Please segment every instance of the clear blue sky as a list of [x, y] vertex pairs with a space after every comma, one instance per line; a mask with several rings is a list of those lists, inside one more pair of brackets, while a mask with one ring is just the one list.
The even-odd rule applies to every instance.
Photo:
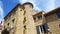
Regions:
[[23, 3], [27, 2], [31, 2], [34, 6], [34, 9], [39, 11], [44, 10], [42, 11], [49, 12], [51, 10], [56, 9], [54, 8], [60, 7], [60, 0], [0, 0], [0, 20], [1, 22], [1, 18], [2, 18], [8, 14], [8, 12], [12, 10], [14, 6], [15, 6], [19, 3], [23, 4]]

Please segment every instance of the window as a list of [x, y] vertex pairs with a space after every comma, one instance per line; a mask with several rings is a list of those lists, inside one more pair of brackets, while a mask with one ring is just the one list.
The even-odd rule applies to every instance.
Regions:
[[39, 34], [43, 33], [44, 29], [43, 31], [43, 26], [42, 25], [40, 26], [36, 26], [37, 32], [37, 34]]
[[22, 10], [23, 9], [19, 10], [22, 11]]
[[24, 17], [23, 24], [26, 22], [26, 17]]
[[15, 19], [13, 19], [12, 22], [12, 26], [15, 27], [15, 22], [14, 24]]
[[24, 11], [24, 16], [26, 13], [26, 11]]
[[40, 26], [36, 26], [37, 32], [37, 34], [40, 34], [39, 27]]
[[43, 30], [43, 26], [41, 24], [40, 29], [41, 27], [41, 32], [45, 31]]
[[59, 26], [60, 28], [60, 23]]
[[9, 22], [7, 25], [9, 26]]
[[44, 32], [45, 33], [47, 33], [49, 28], [47, 24], [48, 23], [45, 23], [41, 26], [43, 26]]
[[33, 17], [34, 21], [36, 21], [36, 18]]
[[25, 34], [26, 30], [26, 26], [25, 24], [23, 33]]
[[42, 19], [42, 16], [38, 16], [38, 19]]
[[37, 32], [37, 34], [44, 33], [42, 32], [47, 33], [49, 28], [46, 22], [45, 24], [38, 26], [36, 26]]
[[12, 23], [14, 23], [15, 19], [14, 20], [13, 18]]
[[24, 29], [26, 29], [26, 25], [25, 24]]
[[60, 19], [60, 12], [57, 12], [56, 14], [59, 19]]

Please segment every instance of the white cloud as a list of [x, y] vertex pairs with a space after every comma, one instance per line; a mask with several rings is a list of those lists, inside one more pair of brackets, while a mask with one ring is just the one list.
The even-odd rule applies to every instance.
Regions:
[[34, 8], [33, 9], [40, 11], [41, 11], [41, 8], [38, 7], [36, 3], [40, 0], [17, 0], [22, 4], [26, 2], [31, 2], [33, 4]]
[[3, 5], [1, 0], [0, 3], [0, 23], [3, 17], [4, 12], [3, 11]]
[[58, 7], [60, 7], [60, 0], [55, 0], [55, 5], [56, 9]]
[[49, 11], [53, 10], [55, 7], [55, 0], [49, 0], [46, 5], [45, 8], [46, 13], [48, 11]]
[[[54, 9], [55, 8], [57, 7], [55, 6], [60, 6], [60, 1], [59, 3], [60, 0], [59, 1], [57, 0], [17, 0], [22, 4], [26, 2], [31, 2], [34, 6], [33, 10], [34, 9], [40, 11], [42, 10], [46, 12], [48, 12]], [[57, 1], [57, 2], [56, 3], [56, 1]]]

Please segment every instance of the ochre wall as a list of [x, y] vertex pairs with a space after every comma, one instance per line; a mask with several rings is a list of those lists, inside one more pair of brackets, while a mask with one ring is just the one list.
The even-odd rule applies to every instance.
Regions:
[[50, 27], [50, 32], [53, 34], [60, 34], [60, 26], [59, 28], [60, 21], [57, 17], [56, 14], [53, 14], [48, 16], [47, 15], [46, 19], [49, 29]]

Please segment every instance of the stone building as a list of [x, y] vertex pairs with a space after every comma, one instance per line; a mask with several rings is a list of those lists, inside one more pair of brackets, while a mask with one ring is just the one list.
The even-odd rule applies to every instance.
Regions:
[[[40, 33], [45, 34], [60, 34], [60, 7], [58, 8], [57, 8], [53, 10], [46, 13], [44, 12], [43, 11], [34, 15], [32, 16], [34, 16], [34, 20], [36, 24], [37, 30], [37, 34], [42, 34]], [[42, 14], [41, 15], [41, 13], [42, 13]]]
[[60, 18], [59, 20], [60, 16], [60, 8], [58, 8], [47, 13], [46, 13], [43, 11], [42, 11], [38, 13], [35, 12], [35, 10], [33, 10], [33, 4], [28, 2], [27, 2], [23, 4], [22, 5], [18, 4], [7, 14], [4, 18], [5, 21], [3, 22], [5, 22], [4, 25], [2, 32], [2, 34], [59, 34], [60, 32]]

